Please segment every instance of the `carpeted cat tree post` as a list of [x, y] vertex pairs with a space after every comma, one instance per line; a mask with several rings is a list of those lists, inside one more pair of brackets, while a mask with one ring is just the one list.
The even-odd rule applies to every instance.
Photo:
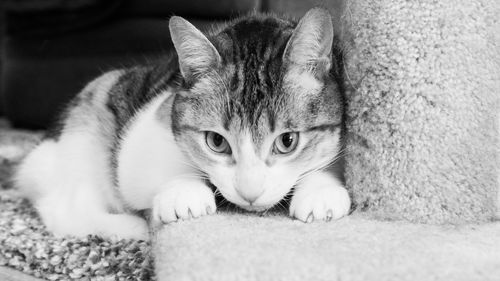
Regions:
[[349, 1], [345, 9], [347, 42], [347, 55], [346, 59], [347, 77], [352, 87], [348, 97], [346, 180], [358, 209], [368, 212], [379, 218], [398, 219], [427, 223], [455, 223], [487, 221], [493, 217], [498, 204], [499, 172], [500, 27], [500, 2], [494, 0], [456, 1], [425, 1], [371, 0], [367, 1]]

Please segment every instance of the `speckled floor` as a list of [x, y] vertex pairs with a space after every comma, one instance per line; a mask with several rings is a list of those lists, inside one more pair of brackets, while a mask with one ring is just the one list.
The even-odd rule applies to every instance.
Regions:
[[47, 232], [30, 203], [20, 197], [8, 180], [13, 168], [19, 161], [40, 139], [41, 133], [11, 130], [5, 122], [0, 121], [0, 266], [6, 266], [36, 277], [51, 280], [66, 280], [70, 279], [93, 280], [149, 280], [154, 279], [152, 258], [149, 242], [128, 240], [114, 241], [108, 241], [92, 235], [84, 239], [55, 237]]

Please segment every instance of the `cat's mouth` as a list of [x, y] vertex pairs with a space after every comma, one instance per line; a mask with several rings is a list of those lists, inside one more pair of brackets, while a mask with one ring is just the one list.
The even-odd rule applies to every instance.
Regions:
[[237, 205], [241, 208], [247, 211], [254, 212], [263, 212], [273, 207], [273, 205], [266, 205], [262, 206], [256, 205]]
[[217, 194], [232, 204], [246, 211], [253, 212], [264, 212], [270, 209], [276, 205], [274, 204], [251, 204], [241, 198], [237, 196], [231, 196], [222, 190], [217, 188], [212, 183], [212, 185], [216, 190], [215, 194]]

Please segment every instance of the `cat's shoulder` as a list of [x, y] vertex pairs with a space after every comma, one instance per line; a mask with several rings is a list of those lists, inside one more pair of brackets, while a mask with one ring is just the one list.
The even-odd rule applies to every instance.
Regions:
[[147, 104], [155, 97], [166, 90], [177, 85], [178, 74], [178, 66], [174, 63], [172, 63], [172, 59], [168, 57], [160, 63], [147, 65], [140, 65], [127, 68], [116, 69], [105, 72], [92, 80], [64, 106], [63, 110], [59, 113], [49, 127], [45, 137], [57, 139], [61, 135], [63, 128], [74, 120], [76, 116], [98, 116], [101, 120], [104, 115], [108, 116], [112, 116], [118, 130], [124, 126], [136, 112]]

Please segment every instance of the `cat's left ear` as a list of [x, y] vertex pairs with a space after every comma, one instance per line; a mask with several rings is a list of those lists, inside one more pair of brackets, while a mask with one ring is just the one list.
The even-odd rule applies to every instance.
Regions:
[[217, 67], [221, 60], [219, 53], [213, 45], [203, 33], [185, 19], [174, 15], [169, 22], [169, 26], [171, 37], [179, 58], [179, 64], [181, 73], [184, 78], [189, 81], [208, 71], [213, 67]]
[[331, 54], [334, 34], [332, 20], [330, 14], [326, 9], [320, 8], [313, 8], [306, 13], [299, 22], [288, 42], [284, 52], [284, 60], [296, 66], [309, 70], [322, 71], [326, 71], [330, 68], [331, 62]]

